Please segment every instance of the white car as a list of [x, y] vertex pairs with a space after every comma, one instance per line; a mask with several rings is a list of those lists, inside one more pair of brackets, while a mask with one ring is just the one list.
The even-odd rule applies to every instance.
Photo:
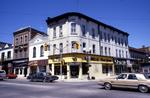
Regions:
[[105, 89], [108, 90], [109, 90], [113, 87], [124, 88], [128, 88], [137, 89], [141, 92], [145, 93], [149, 91], [150, 87], [150, 79], [145, 75], [147, 74], [137, 73], [123, 73], [119, 75], [119, 76], [110, 78], [102, 79], [98, 82], [99, 85], [104, 86]]
[[6, 78], [6, 74], [5, 70], [0, 70], [0, 80], [2, 80]]

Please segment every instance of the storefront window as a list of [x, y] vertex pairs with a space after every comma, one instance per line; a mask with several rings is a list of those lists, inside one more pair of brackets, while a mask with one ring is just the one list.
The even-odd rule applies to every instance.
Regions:
[[55, 66], [54, 69], [54, 74], [56, 75], [60, 75], [60, 66]]
[[112, 66], [103, 65], [102, 68], [103, 73], [106, 74], [112, 73]]
[[[61, 75], [60, 70], [60, 66], [56, 66], [55, 65], [54, 70], [55, 75]], [[67, 75], [67, 67], [66, 66], [62, 66], [62, 75]]]

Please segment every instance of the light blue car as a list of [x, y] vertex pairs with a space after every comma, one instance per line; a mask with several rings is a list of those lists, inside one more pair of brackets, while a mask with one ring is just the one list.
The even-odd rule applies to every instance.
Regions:
[[5, 70], [0, 70], [0, 80], [2, 80], [6, 78], [6, 74]]

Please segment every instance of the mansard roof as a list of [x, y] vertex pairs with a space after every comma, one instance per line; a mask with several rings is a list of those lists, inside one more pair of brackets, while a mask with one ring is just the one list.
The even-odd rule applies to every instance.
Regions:
[[[1, 42], [0, 40], [0, 50], [5, 49], [3, 48], [8, 48], [12, 47], [12, 44], [5, 42]], [[4, 47], [7, 45], [8, 45], [8, 47]]]
[[106, 24], [97, 20], [83, 14], [76, 12], [67, 12], [69, 13], [65, 13], [63, 14], [52, 18], [48, 17], [46, 21], [47, 22], [47, 26], [48, 25], [53, 22], [56, 21], [57, 21], [64, 18], [68, 18], [70, 16], [76, 16], [81, 17], [88, 20], [88, 21], [92, 21], [92, 22], [96, 23], [105, 27], [107, 27], [113, 30], [119, 32], [117, 33], [121, 33], [124, 34], [128, 36], [129, 34], [128, 33], [118, 29], [112, 26]]
[[33, 28], [29, 26], [30, 27], [27, 27], [21, 28], [14, 32], [13, 35], [15, 35], [23, 32], [26, 31], [36, 32], [43, 35], [47, 36], [47, 34], [43, 32]]

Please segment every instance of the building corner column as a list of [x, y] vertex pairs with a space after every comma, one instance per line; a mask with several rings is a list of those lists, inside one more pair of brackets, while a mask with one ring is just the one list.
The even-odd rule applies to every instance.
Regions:
[[46, 72], [49, 73], [50, 72], [50, 68], [49, 65], [46, 65]]
[[37, 73], [40, 72], [39, 67], [37, 64], [37, 70], [36, 71]]
[[30, 66], [28, 66], [27, 69], [27, 76], [31, 73]]
[[52, 75], [54, 75], [54, 64], [52, 64]]
[[116, 65], [112, 64], [112, 75], [115, 75], [115, 66]]
[[16, 74], [16, 68], [14, 68], [14, 72], [12, 73]]
[[82, 79], [82, 70], [83, 72], [82, 67], [82, 62], [79, 66], [79, 77], [77, 78]]

